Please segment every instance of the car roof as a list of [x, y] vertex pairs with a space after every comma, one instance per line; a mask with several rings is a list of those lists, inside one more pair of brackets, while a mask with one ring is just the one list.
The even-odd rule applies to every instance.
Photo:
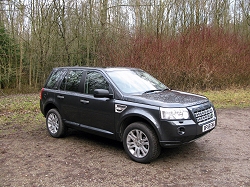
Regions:
[[113, 71], [131, 70], [139, 70], [139, 68], [123, 67], [95, 67], [79, 66], [67, 66], [63, 67], [57, 67], [53, 68], [54, 70], [63, 69], [79, 69], [94, 70], [99, 70], [108, 72]]

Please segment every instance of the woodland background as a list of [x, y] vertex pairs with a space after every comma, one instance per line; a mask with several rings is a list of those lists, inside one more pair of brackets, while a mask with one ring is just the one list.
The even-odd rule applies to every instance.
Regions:
[[233, 87], [249, 88], [250, 78], [250, 0], [244, 0], [107, 0], [0, 0], [0, 89], [14, 89], [20, 91], [31, 90], [38, 91], [42, 86], [53, 67], [64, 66], [122, 66], [142, 68], [152, 74], [171, 88], [187, 90], [194, 89], [221, 89]]

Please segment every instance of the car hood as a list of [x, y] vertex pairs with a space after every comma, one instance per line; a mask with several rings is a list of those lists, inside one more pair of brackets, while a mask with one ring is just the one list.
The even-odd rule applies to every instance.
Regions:
[[182, 92], [174, 90], [166, 90], [164, 91], [155, 92], [151, 93], [147, 93], [140, 95], [134, 95], [126, 96], [125, 100], [138, 103], [145, 104], [153, 105], [163, 107], [184, 107], [196, 105], [208, 102], [208, 100], [206, 97], [189, 93], [185, 92]]

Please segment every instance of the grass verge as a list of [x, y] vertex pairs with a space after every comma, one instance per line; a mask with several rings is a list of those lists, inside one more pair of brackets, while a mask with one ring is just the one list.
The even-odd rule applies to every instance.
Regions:
[[199, 92], [197, 93], [207, 97], [212, 101], [216, 108], [243, 108], [250, 107], [250, 88], [246, 88], [248, 89], [230, 89], [218, 91], [209, 91]]
[[[38, 93], [34, 94], [18, 94], [12, 95], [0, 96], [0, 135], [13, 134], [21, 131], [25, 131], [27, 133], [31, 131], [36, 130], [40, 128], [45, 127], [45, 119], [42, 115], [40, 111], [39, 104], [39, 94]], [[231, 89], [220, 91], [214, 91], [194, 92], [199, 94], [204, 95], [210, 99], [214, 104], [216, 108], [243, 108], [250, 107], [250, 88], [246, 89]]]
[[42, 123], [45, 124], [45, 120], [40, 111], [39, 104], [39, 95], [38, 93], [36, 94], [23, 94], [11, 95], [1, 96], [0, 99], [0, 135], [12, 134], [24, 131], [27, 133], [31, 131], [36, 130], [40, 128]]

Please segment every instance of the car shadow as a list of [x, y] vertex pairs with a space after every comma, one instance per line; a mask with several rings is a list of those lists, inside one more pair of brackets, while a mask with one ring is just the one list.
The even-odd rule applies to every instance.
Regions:
[[113, 147], [114, 149], [123, 150], [123, 146], [122, 142], [117, 141], [112, 139], [107, 138], [92, 134], [86, 132], [73, 129], [68, 129], [68, 130], [67, 134], [65, 138], [72, 139], [77, 139], [79, 141], [89, 142], [89, 143], [97, 145], [103, 147]]
[[199, 144], [200, 143], [194, 142], [187, 144], [170, 148], [163, 148], [159, 157], [158, 156], [158, 160], [162, 160], [163, 162], [173, 160], [186, 159], [191, 160], [197, 157], [198, 157], [203, 154], [203, 152], [200, 147]]

